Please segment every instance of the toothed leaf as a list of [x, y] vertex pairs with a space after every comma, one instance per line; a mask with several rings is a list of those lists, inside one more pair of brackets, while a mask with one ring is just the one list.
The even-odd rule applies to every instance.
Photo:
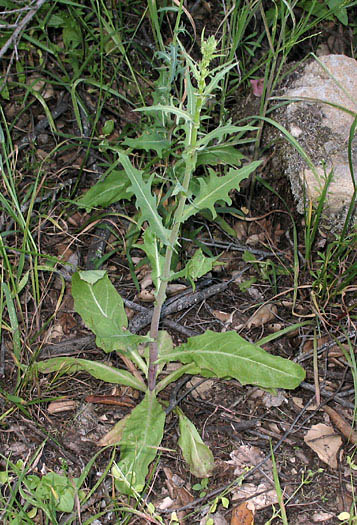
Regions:
[[223, 201], [230, 205], [232, 201], [229, 196], [229, 192], [234, 189], [238, 189], [241, 181], [249, 176], [259, 165], [262, 161], [256, 161], [240, 169], [230, 169], [227, 175], [220, 177], [219, 178], [211, 168], [209, 171], [210, 173], [207, 179], [202, 177], [198, 179], [200, 186], [197, 196], [193, 199], [192, 203], [186, 206], [183, 213], [182, 222], [186, 221], [191, 216], [204, 209], [209, 209], [214, 220], [217, 214], [214, 207], [217, 201]]
[[145, 221], [147, 220], [152, 230], [165, 245], [169, 245], [169, 239], [170, 231], [163, 226], [162, 219], [157, 210], [157, 203], [156, 199], [151, 192], [151, 185], [154, 175], [151, 176], [147, 183], [143, 181], [142, 171], [141, 171], [133, 167], [127, 155], [120, 153], [119, 155], [120, 161], [124, 168], [131, 182], [130, 190], [136, 195], [137, 207], [141, 212], [138, 227]]

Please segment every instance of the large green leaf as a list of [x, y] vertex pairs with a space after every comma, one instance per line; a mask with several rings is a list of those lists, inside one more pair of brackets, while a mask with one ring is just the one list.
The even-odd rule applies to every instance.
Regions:
[[141, 171], [133, 167], [127, 155], [120, 153], [119, 158], [131, 182], [130, 190], [134, 193], [137, 201], [137, 208], [141, 211], [141, 215], [138, 226], [140, 226], [144, 221], [148, 221], [149, 224], [153, 231], [157, 236], [165, 245], [169, 244], [170, 231], [163, 226], [162, 219], [157, 210], [157, 203], [156, 199], [151, 192], [151, 183], [154, 176], [153, 174], [146, 184], [144, 181]]
[[185, 460], [188, 463], [190, 471], [193, 475], [199, 478], [206, 478], [211, 475], [214, 467], [214, 458], [212, 453], [208, 446], [204, 444], [195, 426], [184, 414], [180, 409], [175, 409], [179, 416], [179, 424], [180, 436], [178, 442]]
[[236, 378], [242, 385], [247, 384], [259, 385], [264, 388], [280, 388], [293, 389], [297, 387], [305, 377], [305, 371], [300, 365], [278, 356], [273, 356], [258, 346], [247, 341], [234, 331], [219, 333], [208, 330], [202, 335], [191, 337], [186, 344], [176, 347], [175, 351], [160, 357], [158, 361], [167, 361], [177, 360], [183, 363], [193, 363], [202, 370], [200, 375], [224, 378]]
[[112, 367], [101, 362], [92, 361], [88, 360], [71, 357], [58, 357], [35, 363], [33, 366], [33, 370], [43, 373], [49, 373], [59, 371], [65, 372], [71, 374], [80, 371], [85, 371], [97, 379], [110, 383], [128, 386], [141, 391], [146, 391], [146, 385], [127, 371]]
[[140, 492], [145, 488], [145, 481], [150, 463], [154, 460], [161, 442], [163, 435], [165, 419], [165, 412], [157, 400], [153, 392], [147, 392], [143, 400], [131, 413], [126, 421], [120, 442], [120, 461], [112, 470], [113, 475], [116, 479], [116, 486], [123, 494], [132, 494], [133, 491]]
[[130, 182], [124, 170], [114, 170], [108, 175], [104, 181], [99, 182], [93, 186], [77, 201], [77, 206], [85, 208], [89, 211], [93, 207], [101, 206], [102, 207], [107, 207], [116, 202], [123, 199], [130, 199], [133, 194], [127, 191], [130, 184]]
[[182, 222], [184, 222], [191, 216], [204, 209], [208, 209], [211, 211], [213, 219], [216, 217], [215, 205], [217, 201], [224, 201], [229, 204], [232, 202], [229, 193], [232, 189], [238, 189], [241, 181], [249, 176], [259, 165], [262, 161], [256, 161], [240, 169], [230, 169], [227, 175], [220, 177], [219, 178], [211, 168], [210, 173], [208, 178], [199, 178], [200, 189], [197, 195], [193, 200], [191, 204], [185, 206], [182, 218]]
[[136, 345], [138, 342], [147, 341], [146, 337], [134, 335], [126, 330], [128, 323], [122, 299], [110, 281], [107, 275], [102, 271], [81, 271], [75, 273], [72, 278], [72, 293], [74, 300], [74, 305], [76, 312], [80, 314], [86, 325], [90, 329], [96, 334], [96, 344], [107, 352], [118, 350], [128, 350], [130, 345]]

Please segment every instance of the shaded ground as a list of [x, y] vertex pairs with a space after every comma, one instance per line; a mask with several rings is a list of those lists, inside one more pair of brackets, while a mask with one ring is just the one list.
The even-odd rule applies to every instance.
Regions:
[[[274, 487], [270, 449], [272, 445], [290, 524], [337, 523], [337, 513], [350, 510], [357, 471], [349, 468], [346, 458], [354, 456], [354, 446], [346, 440], [353, 419], [354, 401], [353, 375], [346, 359], [346, 332], [355, 344], [356, 329], [342, 302], [329, 305], [323, 315], [316, 311], [311, 296], [312, 277], [307, 270], [300, 273], [297, 303], [293, 304], [293, 267], [292, 223], [279, 199], [261, 184], [257, 184], [247, 221], [238, 219], [235, 212], [224, 216], [236, 234], [234, 239], [216, 225], [202, 220], [192, 221], [184, 236], [186, 240], [200, 226], [200, 242], [225, 260], [226, 266], [212, 273], [202, 285], [207, 288], [237, 276], [225, 290], [170, 316], [177, 324], [168, 328], [176, 342], [185, 340], [185, 328], [195, 332], [235, 330], [251, 342], [301, 321], [320, 318], [321, 334], [316, 334], [317, 367], [313, 367], [314, 325], [307, 325], [263, 346], [271, 353], [302, 362], [308, 375], [299, 389], [272, 396], [254, 387], [243, 387], [233, 380], [200, 380], [172, 386], [172, 397], [191, 418], [214, 454], [216, 466], [207, 488], [193, 490], [198, 481], [191, 477], [177, 449], [177, 419], [173, 414], [168, 420], [162, 452], [152, 475], [148, 497], [158, 510], [168, 495], [172, 500], [172, 508], [181, 509], [180, 520], [197, 524], [203, 516], [204, 505], [236, 480], [245, 467], [253, 469], [245, 476], [251, 492], [242, 492], [236, 487], [228, 494], [230, 509], [218, 508], [229, 524], [233, 509], [258, 493], [261, 497], [255, 519], [257, 525], [269, 522], [278, 508]], [[23, 91], [18, 87], [4, 107], [7, 122], [20, 115], [13, 130], [13, 161], [24, 214], [32, 205], [32, 236], [37, 239], [42, 266], [58, 256], [84, 269], [88, 263], [88, 251], [96, 250], [104, 215], [109, 221], [111, 230], [104, 247], [104, 253], [114, 253], [103, 265], [123, 297], [149, 308], [151, 303], [140, 301], [130, 272], [123, 239], [134, 211], [130, 203], [125, 210], [114, 208], [101, 212], [83, 213], [71, 202], [91, 186], [108, 159], [96, 150], [92, 151], [88, 140], [80, 141], [71, 99], [56, 89], [47, 100], [52, 113], [62, 106], [63, 111], [55, 120], [64, 145], [60, 148], [48, 128], [39, 129], [38, 125], [45, 117], [41, 105], [33, 99], [24, 112]], [[26, 460], [37, 455], [31, 473], [65, 470], [69, 476], [78, 477], [98, 449], [97, 441], [137, 403], [137, 394], [129, 389], [118, 389], [82, 374], [71, 376], [41, 376], [23, 385], [18, 395], [25, 401], [23, 409], [11, 410], [11, 399], [0, 398], [2, 413], [0, 440], [3, 457]], [[72, 355], [123, 366], [118, 356], [102, 354], [74, 311], [69, 282], [43, 271], [39, 284], [40, 308], [35, 310], [30, 288], [23, 296], [21, 329], [25, 364], [53, 355]], [[119, 501], [108, 475], [81, 512], [82, 521], [104, 510], [100, 523], [122, 523], [125, 518], [113, 510], [113, 499]], [[109, 139], [114, 141], [125, 135], [136, 117], [125, 104], [115, 110], [109, 98], [102, 109], [98, 132], [106, 119], [115, 115], [120, 123], [118, 134]], [[327, 453], [334, 442], [342, 435], [338, 450], [322, 461], [306, 442], [306, 433], [320, 423], [327, 425], [327, 436], [321, 447]], [[2, 388], [9, 393], [13, 392], [17, 377], [10, 341], [5, 333]], [[266, 161], [259, 175], [277, 190], [293, 210], [293, 202], [285, 180], [276, 181], [270, 172], [269, 151], [265, 151]], [[6, 242], [12, 249], [12, 264], [16, 266], [22, 241], [13, 229], [13, 223], [2, 210], [2, 229], [7, 232]], [[112, 458], [113, 451], [110, 447], [98, 455], [86, 481], [88, 490], [94, 485]], [[236, 211], [247, 206], [249, 187], [233, 197]], [[35, 183], [35, 171], [41, 172], [35, 202], [26, 202], [25, 194]], [[71, 401], [70, 411], [50, 404], [51, 399]], [[82, 91], [88, 107], [95, 106], [96, 93]], [[295, 217], [300, 239], [299, 249], [303, 252], [303, 225], [300, 217]], [[247, 266], [242, 256], [246, 251], [262, 262]], [[186, 255], [192, 254], [192, 242], [183, 241]], [[106, 396], [107, 405], [87, 396]], [[131, 523], [147, 523], [147, 518], [133, 517]], [[317, 443], [323, 439], [315, 433], [309, 441]], [[327, 403], [338, 415], [324, 410]], [[316, 395], [321, 396], [321, 406], [316, 406]], [[203, 11], [198, 19], [203, 24], [206, 16]], [[35, 129], [36, 141], [28, 140]], [[347, 425], [343, 431], [340, 415]], [[345, 347], [337, 346], [336, 337]], [[163, 508], [162, 517], [169, 521]], [[140, 256], [139, 249], [131, 255]]]

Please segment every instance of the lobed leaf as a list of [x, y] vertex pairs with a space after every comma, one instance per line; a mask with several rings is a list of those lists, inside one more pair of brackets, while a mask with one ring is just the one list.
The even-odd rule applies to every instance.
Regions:
[[214, 266], [218, 264], [217, 260], [220, 256], [214, 257], [206, 257], [203, 253], [201, 248], [196, 250], [196, 251], [193, 257], [189, 260], [184, 269], [180, 271], [175, 273], [171, 278], [171, 280], [176, 279], [183, 277], [189, 280], [194, 290], [195, 288], [194, 281], [205, 275], [212, 270]]
[[[227, 134], [231, 135], [239, 133], [246, 133], [252, 131], [256, 131], [258, 128], [250, 125], [241, 126], [237, 126], [230, 124], [225, 124], [227, 125], [217, 127], [217, 128], [206, 134], [201, 138], [197, 142], [197, 147], [199, 148], [206, 145], [210, 142], [215, 139], [223, 139]], [[223, 145], [219, 143], [218, 147], [222, 147]]]
[[247, 384], [257, 385], [264, 388], [280, 388], [293, 389], [297, 387], [305, 377], [305, 371], [300, 365], [278, 356], [273, 356], [258, 346], [247, 341], [234, 331], [219, 333], [208, 330], [204, 334], [189, 338], [187, 343], [176, 347], [175, 351], [159, 358], [159, 362], [163, 360], [168, 361], [177, 360], [185, 364], [194, 363], [201, 371], [201, 375], [207, 377], [236, 378], [242, 385]]
[[231, 145], [216, 145], [214, 146], [207, 147], [197, 153], [197, 158], [196, 167], [203, 165], [214, 165], [224, 164], [234, 166], [238, 166], [241, 164], [241, 160], [246, 157], [237, 149]]
[[144, 181], [141, 171], [133, 167], [127, 155], [120, 153], [119, 158], [131, 182], [131, 187], [129, 188], [135, 195], [137, 202], [137, 207], [141, 212], [141, 217], [138, 226], [147, 220], [152, 230], [165, 245], [169, 244], [170, 231], [163, 226], [162, 219], [157, 210], [157, 203], [156, 199], [151, 192], [151, 183], [154, 176], [153, 174], [146, 184]]
[[214, 207], [217, 201], [224, 201], [229, 204], [232, 202], [229, 193], [232, 189], [238, 189], [241, 181], [246, 178], [260, 165], [261, 161], [255, 161], [240, 169], [230, 169], [227, 175], [220, 177], [218, 177], [212, 169], [209, 170], [210, 174], [207, 180], [203, 178], [199, 178], [200, 189], [197, 195], [193, 200], [193, 202], [185, 207], [181, 221], [184, 222], [191, 216], [204, 209], [208, 209], [211, 211], [213, 219], [217, 216], [216, 212]]
[[134, 492], [141, 492], [145, 486], [145, 481], [150, 463], [154, 460], [163, 437], [165, 418], [165, 412], [157, 400], [153, 392], [148, 391], [139, 405], [135, 407], [126, 421], [120, 442], [120, 461], [112, 470], [113, 475], [116, 479], [115, 483], [120, 492], [130, 495]]
[[135, 109], [134, 111], [143, 112], [157, 111], [161, 111], [165, 113], [166, 114], [173, 114], [183, 119], [188, 122], [193, 122], [192, 116], [187, 112], [178, 108], [173, 107], [175, 106], [162, 105], [158, 104], [160, 105], [154, 105]]

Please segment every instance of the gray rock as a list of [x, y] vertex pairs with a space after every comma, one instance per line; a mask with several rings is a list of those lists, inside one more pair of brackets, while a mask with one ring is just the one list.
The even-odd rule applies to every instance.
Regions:
[[[289, 177], [299, 213], [303, 213], [306, 205], [311, 200], [316, 204], [323, 188], [326, 177], [333, 168], [333, 178], [329, 188], [323, 219], [324, 223], [330, 227], [332, 231], [338, 231], [342, 229], [354, 189], [348, 162], [348, 138], [354, 116], [339, 108], [315, 101], [291, 103], [279, 109], [273, 117], [286, 128], [299, 143], [311, 159], [313, 166], [310, 166], [287, 140], [279, 141], [275, 156], [276, 167], [283, 170]], [[343, 55], [327, 55], [311, 61], [298, 72], [290, 81], [282, 94], [286, 98], [306, 97], [335, 104], [357, 114], [357, 61]], [[354, 169], [357, 174], [357, 137], [352, 143]]]

